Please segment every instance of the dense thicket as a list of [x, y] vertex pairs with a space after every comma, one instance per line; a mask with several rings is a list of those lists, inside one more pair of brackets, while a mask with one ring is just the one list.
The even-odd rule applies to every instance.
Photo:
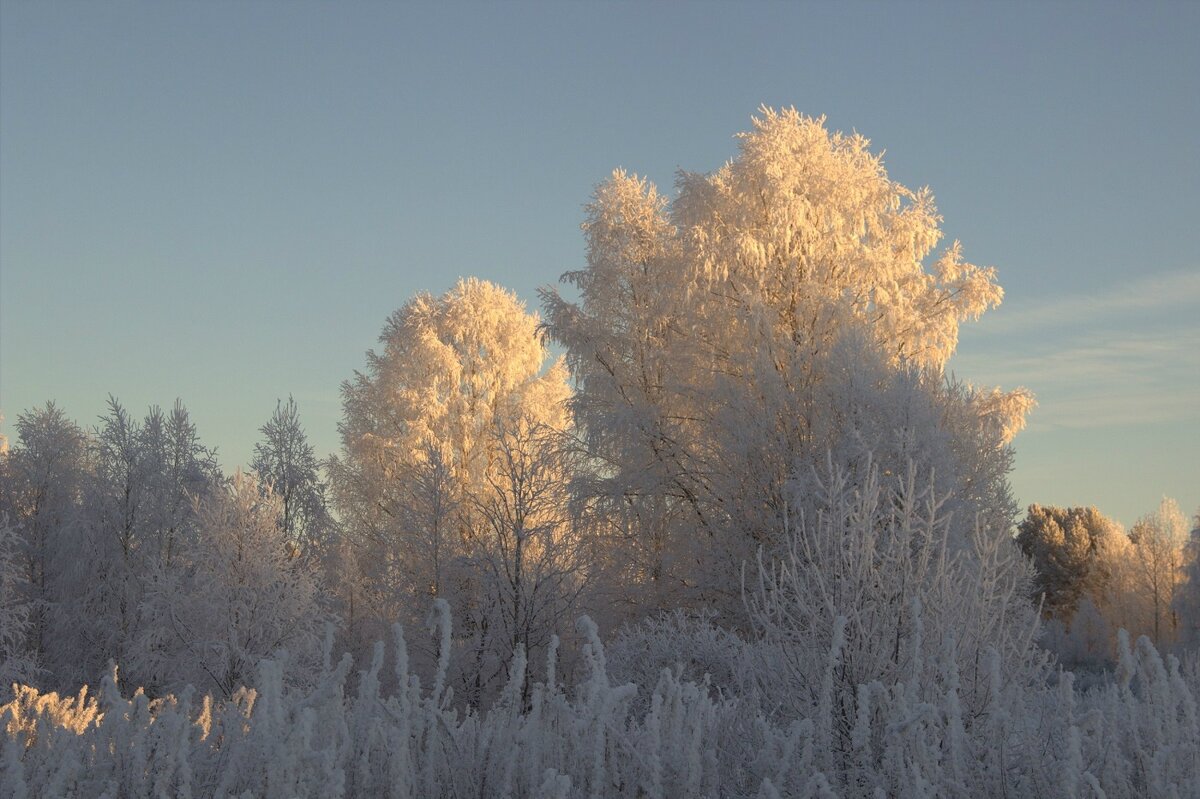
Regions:
[[[708, 683], [680, 679], [670, 668], [643, 686], [612, 682], [595, 626], [585, 618], [580, 624], [587, 642], [584, 671], [572, 688], [555, 681], [553, 660], [522, 702], [525, 659], [519, 651], [507, 685], [488, 709], [460, 711], [448, 706], [445, 688], [448, 660], [425, 683], [409, 666], [405, 641], [397, 631], [387, 668], [381, 643], [352, 689], [347, 680], [355, 665], [348, 656], [335, 664], [327, 660], [312, 690], [287, 689], [279, 663], [261, 661], [256, 681], [227, 701], [186, 693], [158, 700], [119, 689], [115, 672], [103, 681], [97, 695], [58, 696], [22, 686], [0, 712], [7, 734], [0, 766], [0, 792], [12, 797], [320, 797], [608, 797], [651, 798], [680, 797], [881, 797], [1040, 796], [1156, 799], [1194, 795], [1200, 776], [1200, 727], [1197, 722], [1198, 664], [1163, 661], [1145, 638], [1134, 648], [1122, 637], [1119, 673], [1110, 685], [1079, 695], [1065, 672], [1057, 684], [1028, 685], [1006, 679], [994, 658], [982, 664], [991, 688], [982, 712], [966, 711], [954, 662], [941, 647], [924, 645], [932, 681], [913, 660], [905, 670], [861, 686], [853, 716], [829, 701], [797, 716], [778, 714], [772, 695], [716, 695]], [[834, 647], [812, 679], [821, 686], [836, 681], [843, 655]]]

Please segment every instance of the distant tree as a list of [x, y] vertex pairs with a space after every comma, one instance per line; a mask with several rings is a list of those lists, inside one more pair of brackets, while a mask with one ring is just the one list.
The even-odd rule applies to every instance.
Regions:
[[1109, 641], [1109, 656], [1115, 656], [1117, 651], [1115, 632], [1124, 628], [1134, 640], [1143, 635], [1153, 637], [1154, 617], [1152, 598], [1145, 592], [1134, 544], [1127, 533], [1108, 537], [1097, 557], [1105, 581], [1101, 595], [1089, 597], [1113, 634]]
[[1175, 595], [1183, 577], [1184, 549], [1188, 542], [1188, 523], [1174, 499], [1164, 497], [1157, 511], [1142, 517], [1131, 528], [1129, 538], [1132, 543], [1133, 566], [1141, 590], [1151, 603], [1154, 642], [1159, 646], [1168, 645], [1175, 641], [1178, 625], [1175, 604]]
[[0, 697], [7, 698], [9, 687], [15, 682], [33, 681], [37, 671], [36, 653], [29, 647], [30, 617], [30, 602], [22, 563], [18, 548], [21, 542], [16, 529], [4, 517], [0, 515]]
[[1175, 595], [1173, 608], [1179, 624], [1179, 639], [1181, 643], [1193, 647], [1200, 646], [1200, 508], [1192, 517], [1190, 530], [1183, 552], [1183, 579]]
[[42, 667], [53, 670], [61, 659], [71, 657], [54, 634], [64, 617], [76, 611], [69, 605], [72, 592], [69, 578], [81, 547], [80, 516], [82, 497], [90, 469], [89, 442], [83, 431], [52, 402], [16, 417], [17, 442], [7, 454], [0, 475], [0, 521], [6, 514], [14, 529], [10, 556], [20, 569], [19, 582], [25, 594], [29, 656]]
[[1109, 575], [1105, 555], [1118, 535], [1124, 537], [1124, 532], [1117, 523], [1105, 517], [1094, 507], [1061, 508], [1034, 504], [1029, 506], [1026, 517], [1018, 526], [1016, 539], [1023, 552], [1032, 560], [1036, 573], [1036, 589], [1038, 597], [1043, 597], [1043, 612], [1069, 623], [1082, 597], [1090, 596], [1094, 602], [1100, 601], [1106, 589]]
[[278, 524], [285, 537], [299, 554], [311, 556], [327, 547], [332, 523], [327, 507], [326, 486], [320, 475], [320, 465], [299, 419], [298, 409], [294, 399], [290, 395], [286, 403], [279, 402], [270, 420], [259, 429], [264, 438], [255, 445], [255, 453], [251, 466], [264, 490], [268, 490], [278, 498], [281, 508]]
[[201, 443], [196, 427], [181, 401], [177, 399], [169, 413], [156, 406], [150, 408], [142, 425], [141, 440], [147, 483], [147, 500], [143, 534], [153, 541], [157, 549], [157, 559], [166, 566], [170, 565], [178, 548], [190, 533], [188, 527], [194, 515], [194, 499], [205, 494], [223, 480], [214, 451]]
[[154, 406], [140, 423], [113, 397], [94, 435], [95, 472], [85, 499], [85, 546], [83, 556], [76, 559], [72, 581], [79, 593], [74, 623], [63, 635], [77, 654], [61, 676], [69, 682], [91, 680], [111, 661], [121, 664], [129, 676], [154, 689], [168, 676], [156, 668], [163, 654], [155, 650], [164, 639], [162, 620], [145, 604], [149, 590], [175, 578], [175, 571], [183, 566], [179, 554], [193, 542], [196, 534], [195, 503], [222, 481], [214, 452], [201, 443], [186, 408], [178, 400], [169, 414]]

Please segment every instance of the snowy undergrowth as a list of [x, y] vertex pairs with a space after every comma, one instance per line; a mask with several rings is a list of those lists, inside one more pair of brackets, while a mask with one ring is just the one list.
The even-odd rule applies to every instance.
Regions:
[[[509, 686], [484, 713], [455, 710], [444, 684], [449, 657], [443, 657], [429, 689], [410, 671], [404, 638], [398, 627], [393, 641], [396, 693], [382, 695], [383, 643], [350, 693], [351, 658], [327, 664], [314, 690], [288, 691], [276, 662], [262, 661], [255, 687], [242, 689], [228, 702], [190, 693], [151, 700], [141, 690], [123, 696], [113, 672], [96, 694], [61, 697], [21, 685], [0, 713], [6, 734], [0, 766], [0, 794], [13, 797], [467, 797], [902, 797], [935, 796], [1195, 797], [1200, 781], [1200, 733], [1195, 687], [1171, 657], [1165, 663], [1145, 638], [1131, 648], [1123, 636], [1119, 669], [1113, 684], [1079, 695], [1066, 672], [1055, 686], [1004, 686], [995, 672], [991, 701], [978, 715], [964, 714], [954, 660], [945, 658], [938, 686], [918, 692], [913, 680], [861, 685], [848, 747], [828, 732], [846, 720], [828, 717], [778, 718], [752, 697], [726, 697], [664, 669], [655, 685], [612, 684], [596, 627], [586, 616], [580, 623], [588, 675], [570, 690], [556, 683], [552, 650], [547, 679], [521, 697], [526, 663], [520, 651], [511, 664]], [[840, 668], [836, 639], [826, 668]], [[442, 615], [437, 633], [448, 640], [448, 620]]]

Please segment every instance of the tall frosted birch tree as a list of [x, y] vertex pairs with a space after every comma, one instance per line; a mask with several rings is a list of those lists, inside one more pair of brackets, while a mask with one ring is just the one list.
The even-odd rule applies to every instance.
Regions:
[[587, 244], [586, 266], [562, 277], [579, 297], [577, 301], [548, 288], [542, 295], [548, 334], [563, 347], [578, 388], [571, 405], [593, 473], [576, 484], [580, 498], [624, 534], [631, 575], [649, 606], [716, 601], [736, 611], [741, 601], [729, 567], [779, 542], [787, 513], [814, 493], [812, 475], [827, 456], [859, 465], [852, 471], [865, 476], [868, 456], [892, 479], [914, 461], [924, 479], [955, 495], [958, 546], [977, 515], [1005, 533], [1017, 510], [1008, 490], [1009, 442], [1033, 401], [1026, 392], [982, 391], [946, 378], [945, 367], [957, 343], [959, 325], [1001, 302], [993, 269], [967, 263], [957, 242], [938, 251], [941, 221], [929, 189], [911, 190], [890, 179], [865, 137], [827, 131], [824, 120], [763, 108], [733, 160], [711, 174], [680, 172], [671, 201], [644, 179], [619, 170], [597, 188], [582, 225]]

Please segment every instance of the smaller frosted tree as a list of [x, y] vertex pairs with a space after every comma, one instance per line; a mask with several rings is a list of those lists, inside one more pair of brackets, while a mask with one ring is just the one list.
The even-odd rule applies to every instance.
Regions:
[[77, 591], [75, 622], [65, 631], [64, 643], [73, 653], [60, 676], [66, 683], [88, 681], [101, 674], [109, 660], [118, 663], [129, 678], [157, 691], [159, 679], [170, 679], [155, 666], [168, 654], [157, 650], [169, 636], [162, 619], [147, 605], [150, 593], [178, 580], [185, 561], [182, 554], [196, 539], [195, 499], [206, 497], [222, 480], [214, 451], [203, 445], [185, 407], [177, 400], [169, 413], [154, 405], [140, 422], [119, 401], [110, 397], [108, 410], [93, 435], [94, 467], [84, 501], [83, 543], [87, 557], [75, 557], [69, 579]]
[[313, 449], [301, 424], [295, 400], [290, 395], [286, 403], [279, 402], [270, 420], [260, 428], [263, 439], [255, 445], [255, 455], [251, 465], [262, 487], [270, 490], [279, 500], [281, 513], [278, 523], [283, 534], [301, 556], [310, 556], [326, 548], [332, 524], [326, 505], [326, 487], [320, 476], [320, 467]]
[[[496, 431], [496, 465], [487, 479], [490, 489], [472, 499], [480, 523], [473, 537], [473, 557], [483, 577], [484, 597], [481, 607], [491, 618], [492, 641], [485, 646], [497, 666], [507, 666], [520, 647], [538, 663], [555, 632], [564, 629], [587, 576], [587, 546], [568, 515], [570, 463], [559, 432], [546, 424], [524, 418]], [[526, 673], [526, 689], [533, 675]]]
[[160, 648], [165, 658], [157, 666], [176, 688], [187, 682], [231, 696], [236, 688], [252, 677], [259, 661], [285, 649], [294, 660], [310, 665], [325, 620], [318, 604], [316, 573], [308, 562], [295, 556], [279, 525], [280, 499], [262, 491], [254, 478], [239, 472], [220, 489], [196, 504], [198, 534], [185, 552], [186, 572], [159, 584], [149, 602], [166, 637]]
[[1175, 597], [1174, 609], [1179, 621], [1179, 641], [1185, 645], [1193, 647], [1200, 646], [1200, 508], [1192, 518], [1192, 527], [1184, 552], [1184, 580]]
[[32, 679], [37, 665], [27, 645], [30, 622], [30, 606], [18, 553], [19, 537], [15, 528], [4, 518], [0, 516], [0, 698], [5, 697], [9, 686], [13, 683]]
[[[566, 510], [564, 461], [546, 449], [552, 437], [543, 431], [561, 431], [567, 424], [568, 375], [562, 360], [554, 361], [538, 334], [538, 321], [512, 292], [482, 280], [466, 279], [441, 296], [418, 295], [390, 316], [380, 335], [381, 349], [367, 353], [367, 368], [343, 384], [342, 454], [330, 461], [333, 495], [361, 569], [363, 587], [352, 622], [369, 641], [397, 619], [415, 624], [433, 599], [445, 599], [453, 613], [457, 646], [469, 650], [470, 674], [463, 675], [468, 702], [478, 697], [503, 666], [516, 644], [549, 638], [543, 624], [559, 615], [540, 604], [552, 580], [533, 569], [543, 552], [553, 561], [571, 548], [560, 521]], [[534, 583], [538, 600], [530, 606]]]
[[80, 549], [80, 516], [82, 492], [89, 475], [89, 442], [84, 432], [52, 402], [16, 417], [18, 441], [4, 458], [0, 478], [0, 519], [6, 512], [13, 528], [11, 564], [20, 570], [19, 579], [26, 603], [29, 649], [40, 666], [53, 671], [60, 661], [73, 655], [54, 632], [79, 612], [72, 602], [75, 592], [68, 577]]
[[1044, 597], [1043, 612], [1069, 622], [1082, 598], [1089, 595], [1096, 602], [1104, 595], [1109, 575], [1104, 556], [1112, 547], [1116, 538], [1124, 535], [1119, 526], [1093, 508], [1060, 508], [1034, 504], [1029, 507], [1027, 515], [1018, 527], [1017, 542], [1026, 556], [1032, 560], [1037, 573], [1036, 584], [1038, 595]]
[[1133, 565], [1140, 590], [1148, 599], [1151, 605], [1153, 637], [1156, 644], [1160, 647], [1175, 640], [1178, 624], [1174, 606], [1175, 594], [1182, 579], [1184, 548], [1187, 543], [1188, 524], [1176, 501], [1165, 496], [1156, 511], [1139, 519], [1130, 530], [1130, 539], [1133, 544]]

